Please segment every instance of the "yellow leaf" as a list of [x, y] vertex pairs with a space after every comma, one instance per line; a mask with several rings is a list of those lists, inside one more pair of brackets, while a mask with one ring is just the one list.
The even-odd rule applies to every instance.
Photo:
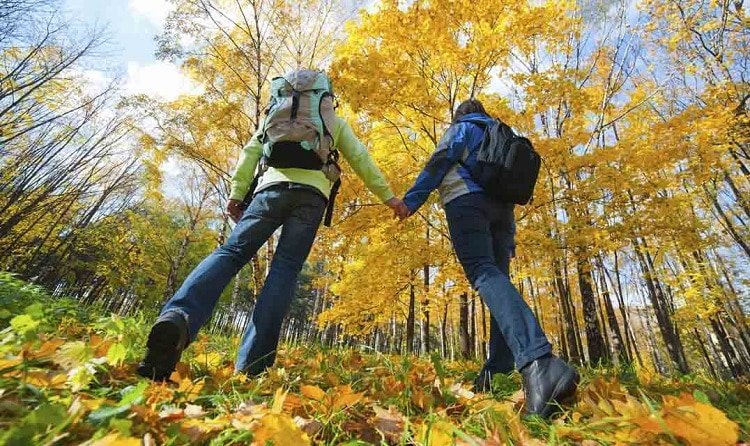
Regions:
[[271, 413], [263, 417], [260, 421], [259, 426], [254, 432], [254, 445], [265, 446], [269, 441], [275, 446], [295, 446], [310, 445], [310, 440], [308, 436], [288, 415], [275, 413]]
[[54, 389], [58, 389], [63, 387], [67, 381], [67, 375], [63, 374], [49, 375], [48, 373], [40, 371], [33, 371], [26, 374], [25, 382], [34, 386], [45, 389], [49, 388]]
[[423, 444], [428, 444], [431, 446], [450, 446], [454, 444], [453, 434], [456, 428], [453, 424], [446, 420], [439, 420], [429, 425], [425, 424], [423, 427], [421, 438]]
[[141, 446], [141, 440], [137, 438], [131, 437], [124, 437], [117, 434], [110, 434], [100, 439], [95, 441], [87, 442], [82, 444], [82, 446]]
[[106, 358], [107, 356], [107, 362], [111, 365], [118, 365], [126, 359], [127, 355], [127, 350], [125, 346], [121, 343], [115, 343], [110, 346], [107, 351]]
[[205, 384], [205, 380], [204, 379], [194, 382], [187, 378], [180, 380], [177, 390], [178, 393], [182, 393], [184, 396], [184, 400], [188, 401], [192, 401], [199, 396]]
[[212, 370], [218, 368], [222, 364], [223, 360], [223, 356], [216, 352], [210, 352], [197, 355], [194, 360], [195, 363], [207, 369]]
[[13, 357], [15, 358], [7, 359], [0, 359], [0, 371], [6, 371], [15, 367], [23, 363], [23, 359], [20, 357]]
[[274, 397], [274, 401], [270, 411], [273, 413], [279, 414], [283, 411], [284, 403], [287, 393], [281, 387], [276, 390]]
[[668, 426], [672, 434], [690, 445], [733, 445], [737, 443], [739, 429], [737, 424], [731, 420], [721, 411], [710, 405], [698, 402], [692, 395], [686, 393], [679, 397], [665, 396], [662, 410], [664, 423]]
[[223, 430], [229, 426], [232, 422], [227, 418], [222, 416], [214, 419], [186, 419], [181, 425], [181, 431], [188, 435], [193, 441], [197, 442], [204, 438], [208, 434]]

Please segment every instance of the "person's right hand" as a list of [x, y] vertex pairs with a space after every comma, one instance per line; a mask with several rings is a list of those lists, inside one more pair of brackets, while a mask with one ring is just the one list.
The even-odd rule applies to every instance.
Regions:
[[232, 220], [233, 222], [237, 223], [242, 216], [243, 211], [240, 204], [242, 204], [240, 200], [230, 199], [227, 204], [226, 212]]
[[410, 216], [411, 212], [407, 206], [403, 202], [401, 199], [394, 197], [390, 199], [384, 203], [389, 206], [394, 212], [394, 216], [402, 220]]

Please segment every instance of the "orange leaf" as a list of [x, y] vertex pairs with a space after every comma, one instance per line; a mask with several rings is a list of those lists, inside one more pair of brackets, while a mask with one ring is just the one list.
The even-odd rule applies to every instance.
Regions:
[[46, 358], [53, 355], [61, 345], [65, 344], [65, 340], [60, 338], [53, 338], [43, 343], [39, 348], [28, 353], [28, 359], [41, 359]]
[[325, 392], [317, 386], [305, 385], [300, 386], [300, 393], [306, 397], [313, 400], [318, 401], [322, 401], [325, 396]]

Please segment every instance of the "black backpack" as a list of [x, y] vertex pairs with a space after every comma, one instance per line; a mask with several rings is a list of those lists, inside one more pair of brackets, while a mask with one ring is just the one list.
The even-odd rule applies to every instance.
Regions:
[[477, 150], [477, 156], [476, 163], [472, 166], [467, 166], [463, 160], [461, 164], [469, 171], [472, 177], [484, 190], [491, 197], [501, 202], [525, 205], [531, 200], [541, 165], [541, 157], [534, 149], [532, 144], [527, 138], [516, 135], [509, 126], [498, 120], [494, 120], [489, 124], [482, 121], [466, 120], [472, 123], [484, 128], [484, 135], [480, 146]]

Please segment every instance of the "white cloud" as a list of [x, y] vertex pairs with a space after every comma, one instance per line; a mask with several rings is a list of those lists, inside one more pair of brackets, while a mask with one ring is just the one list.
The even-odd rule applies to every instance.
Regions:
[[87, 88], [94, 92], [98, 92], [102, 91], [109, 86], [113, 79], [103, 71], [94, 69], [86, 69], [88, 70], [83, 70], [80, 74], [87, 86]]
[[165, 21], [170, 12], [173, 10], [174, 6], [166, 0], [128, 0], [128, 6], [130, 10], [134, 15], [143, 17], [155, 27], [158, 29], [162, 29]]
[[158, 61], [145, 65], [136, 62], [128, 62], [127, 77], [124, 86], [124, 93], [128, 95], [142, 94], [168, 101], [173, 101], [181, 95], [197, 95], [203, 93], [203, 88], [184, 75], [178, 66], [172, 63], [164, 61]]

